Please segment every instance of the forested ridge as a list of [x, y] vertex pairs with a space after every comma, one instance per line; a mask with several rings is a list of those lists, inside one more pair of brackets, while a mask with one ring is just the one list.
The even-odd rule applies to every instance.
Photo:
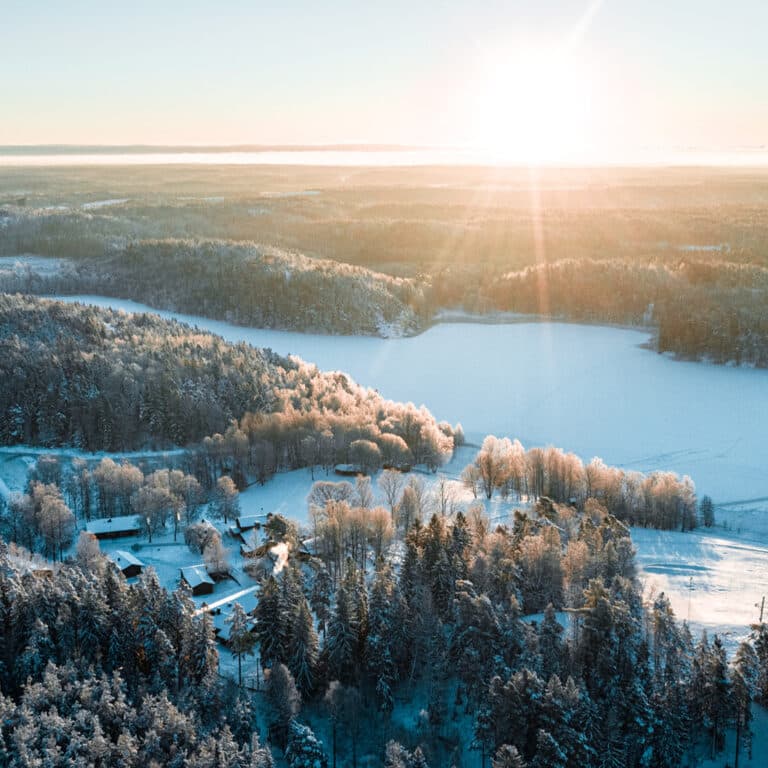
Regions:
[[759, 169], [632, 168], [598, 169], [430, 168], [349, 169], [186, 166], [177, 168], [65, 169], [5, 169], [0, 182], [0, 255], [33, 254], [71, 260], [56, 273], [41, 276], [33, 270], [0, 271], [1, 290], [39, 293], [92, 291], [250, 325], [336, 333], [407, 334], [422, 331], [440, 310], [448, 308], [480, 313], [511, 311], [558, 319], [642, 325], [656, 331], [656, 349], [688, 358], [768, 366], [768, 330], [763, 309], [768, 298], [765, 172]]
[[[417, 313], [424, 291], [415, 281], [389, 276], [360, 267], [327, 260], [313, 259], [284, 249], [223, 240], [129, 239], [125, 244], [105, 239], [97, 240], [97, 256], [86, 258], [76, 249], [75, 261], [63, 272], [40, 280], [25, 275], [0, 278], [0, 289], [10, 292], [94, 293], [142, 301], [156, 308], [193, 313], [250, 326], [343, 334], [381, 334], [414, 332], [422, 325]], [[61, 256], [69, 253], [72, 245], [60, 241], [60, 233], [48, 247], [38, 245], [36, 250]]]
[[452, 449], [451, 430], [446, 424], [440, 430], [428, 411], [384, 400], [375, 392], [352, 383], [344, 374], [319, 372], [315, 367], [243, 344], [233, 345], [212, 334], [149, 314], [136, 315], [21, 296], [0, 295], [0, 375], [4, 384], [0, 392], [0, 444], [74, 445], [89, 450], [125, 450], [150, 446], [185, 446], [229, 431], [239, 421], [254, 445], [267, 451], [265, 473], [299, 460], [301, 440], [312, 437], [312, 451], [325, 450], [326, 461], [347, 461], [349, 445], [356, 440], [373, 441], [388, 453], [416, 454], [421, 462], [429, 454], [435, 462]]
[[443, 300], [481, 311], [512, 311], [559, 319], [644, 326], [655, 330], [655, 349], [661, 352], [671, 352], [685, 358], [768, 367], [768, 320], [764, 310], [768, 300], [768, 267], [717, 260], [698, 260], [688, 257], [671, 264], [651, 259], [645, 263], [603, 259], [565, 260], [489, 277], [482, 282], [474, 295], [467, 296], [464, 279], [449, 274], [433, 285], [438, 296], [445, 292]]
[[[764, 310], [768, 297], [768, 267], [686, 255], [673, 260], [656, 257], [640, 259], [564, 258], [510, 272], [496, 265], [440, 265], [413, 278], [397, 278], [336, 262], [316, 260], [294, 253], [228, 241], [188, 241], [171, 239], [136, 241], [106, 249], [109, 255], [73, 261], [54, 274], [41, 276], [29, 269], [0, 275], [0, 288], [8, 292], [55, 293], [94, 293], [142, 301], [154, 307], [197, 314], [253, 326], [346, 334], [397, 335], [418, 333], [443, 309], [458, 309], [483, 315], [499, 312], [514, 312], [548, 319], [631, 325], [652, 329], [655, 349], [685, 358], [768, 367], [768, 323]], [[160, 263], [163, 277], [157, 278]]]

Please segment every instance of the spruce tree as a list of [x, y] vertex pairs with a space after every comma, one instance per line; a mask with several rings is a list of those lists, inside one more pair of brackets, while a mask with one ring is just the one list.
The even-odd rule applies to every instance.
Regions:
[[226, 619], [230, 626], [229, 635], [229, 647], [233, 655], [237, 659], [238, 665], [238, 684], [242, 687], [242, 660], [244, 656], [253, 654], [256, 642], [256, 638], [251, 630], [250, 623], [240, 603], [235, 602], [231, 615]]
[[308, 696], [313, 689], [315, 682], [318, 653], [318, 643], [313, 621], [307, 601], [302, 595], [299, 601], [295, 616], [288, 666], [295, 680], [298, 689], [304, 697]]
[[358, 641], [358, 635], [351, 598], [343, 581], [337, 590], [333, 613], [327, 630], [325, 647], [330, 677], [345, 682], [351, 682], [355, 676], [355, 657]]

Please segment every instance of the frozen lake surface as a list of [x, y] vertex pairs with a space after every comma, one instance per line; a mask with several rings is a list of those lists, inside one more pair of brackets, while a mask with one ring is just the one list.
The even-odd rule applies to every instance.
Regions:
[[374, 387], [387, 398], [425, 404], [438, 419], [462, 423], [469, 438], [477, 442], [487, 433], [519, 438], [526, 446], [554, 444], [579, 454], [585, 461], [597, 455], [610, 464], [646, 471], [665, 469], [692, 476], [700, 495], [707, 492], [718, 503], [768, 498], [768, 371], [677, 361], [640, 347], [649, 338], [645, 332], [597, 326], [542, 322], [493, 325], [467, 323], [440, 323], [417, 337], [393, 339], [350, 336], [330, 336], [248, 328], [205, 318], [155, 310], [127, 300], [90, 296], [64, 298], [136, 312], [150, 311], [212, 331], [233, 342], [243, 341], [284, 354], [295, 354], [327, 370], [342, 370], [364, 385]]

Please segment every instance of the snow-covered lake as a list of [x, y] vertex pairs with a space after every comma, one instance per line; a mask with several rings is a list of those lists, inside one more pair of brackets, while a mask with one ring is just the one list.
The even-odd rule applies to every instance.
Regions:
[[498, 325], [455, 323], [438, 324], [417, 337], [397, 339], [329, 336], [248, 328], [206, 318], [159, 311], [131, 301], [91, 296], [61, 298], [138, 312], [148, 311], [196, 325], [234, 342], [243, 341], [284, 354], [295, 354], [325, 369], [346, 371], [359, 383], [376, 388], [387, 398], [426, 404], [438, 419], [461, 423], [472, 441], [489, 433], [518, 437], [526, 446], [555, 444], [580, 455], [586, 460], [598, 455], [608, 463], [640, 470], [667, 469], [692, 476], [700, 494], [709, 493], [717, 503], [768, 498], [768, 371], [676, 361], [640, 347], [649, 335], [639, 331], [564, 323], [517, 323]]

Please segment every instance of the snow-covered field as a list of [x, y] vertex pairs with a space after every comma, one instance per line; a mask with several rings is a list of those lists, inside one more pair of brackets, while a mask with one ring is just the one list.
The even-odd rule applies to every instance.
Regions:
[[[295, 354], [325, 369], [346, 371], [359, 383], [376, 388], [387, 398], [426, 404], [439, 420], [461, 421], [469, 438], [477, 440], [489, 433], [518, 437], [526, 446], [554, 444], [579, 454], [586, 460], [598, 454], [608, 463], [640, 470], [667, 469], [692, 476], [700, 493], [708, 493], [719, 503], [768, 497], [768, 439], [768, 371], [680, 362], [640, 347], [649, 334], [637, 331], [567, 323], [517, 323], [501, 325], [462, 323], [438, 324], [417, 337], [392, 339], [351, 336], [329, 336], [249, 328], [210, 319], [158, 311], [158, 315], [178, 319], [219, 334], [230, 341], [243, 341], [284, 354]], [[65, 298], [137, 312], [154, 310], [131, 301], [91, 296]]]
[[71, 262], [67, 259], [62, 259], [22, 254], [24, 255], [6, 256], [0, 256], [0, 277], [14, 275], [19, 275], [24, 274], [28, 271], [43, 276], [48, 276], [58, 274], [65, 265]]
[[646, 592], [649, 597], [663, 592], [667, 595], [678, 618], [688, 620], [695, 637], [705, 628], [710, 635], [718, 633], [730, 651], [749, 634], [750, 625], [759, 621], [761, 598], [768, 593], [768, 543], [745, 536], [729, 535], [717, 529], [711, 532], [703, 530], [691, 533], [669, 532], [634, 528], [631, 536], [638, 551], [637, 559], [645, 578]]

